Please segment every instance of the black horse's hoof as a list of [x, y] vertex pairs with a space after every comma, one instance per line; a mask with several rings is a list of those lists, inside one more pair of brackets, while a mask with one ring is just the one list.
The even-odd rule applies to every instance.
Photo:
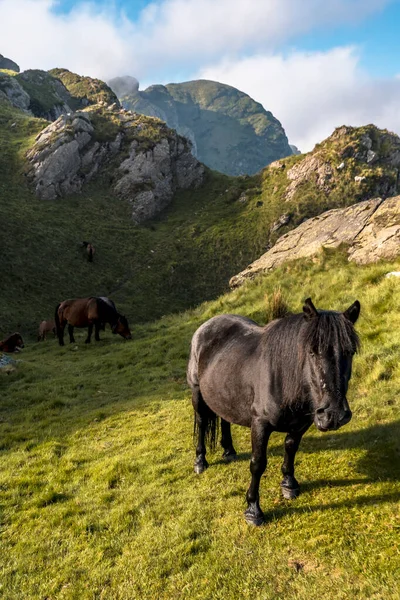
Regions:
[[196, 474], [200, 474], [204, 472], [208, 467], [208, 462], [204, 459], [202, 460], [196, 461], [194, 465], [194, 471]]
[[299, 496], [300, 492], [300, 487], [298, 482], [294, 476], [286, 475], [281, 482], [281, 486], [282, 494], [284, 498], [290, 500], [295, 498]]
[[298, 487], [294, 488], [290, 488], [285, 486], [281, 486], [281, 489], [283, 497], [288, 500], [294, 499], [299, 496], [300, 492], [300, 488]]
[[262, 526], [265, 522], [265, 517], [263, 512], [259, 508], [258, 510], [253, 507], [248, 507], [244, 513], [246, 522], [251, 525], [258, 526]]
[[234, 450], [234, 452], [230, 451], [231, 452], [225, 451], [222, 456], [223, 459], [225, 463], [230, 463], [236, 460], [237, 458], [237, 454]]

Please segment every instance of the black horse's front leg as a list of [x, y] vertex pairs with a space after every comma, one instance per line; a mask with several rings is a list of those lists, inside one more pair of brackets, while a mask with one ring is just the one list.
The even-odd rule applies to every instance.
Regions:
[[294, 476], [294, 462], [297, 451], [303, 435], [308, 428], [308, 427], [300, 432], [292, 433], [288, 433], [285, 439], [284, 448], [285, 449], [284, 460], [281, 469], [283, 476], [281, 484], [282, 495], [287, 499], [295, 499], [300, 493], [300, 488], [299, 484]]
[[248, 507], [245, 512], [246, 521], [250, 524], [256, 525], [260, 525], [264, 523], [264, 514], [261, 509], [259, 502], [259, 486], [261, 477], [265, 470], [267, 465], [267, 457], [266, 455], [269, 438], [272, 431], [268, 423], [260, 419], [256, 418], [252, 420], [251, 430], [252, 448], [252, 455], [250, 465], [250, 469], [252, 476], [251, 482], [248, 490], [246, 496]]
[[222, 456], [225, 462], [230, 462], [236, 459], [237, 454], [234, 448], [231, 433], [231, 424], [227, 421], [221, 418], [221, 446], [223, 447], [224, 451]]
[[91, 322], [88, 327], [88, 331], [87, 340], [86, 338], [85, 343], [90, 343], [91, 339], [91, 337], [93, 329], [93, 325]]
[[69, 324], [68, 327], [68, 332], [70, 340], [70, 343], [75, 343], [75, 341], [73, 333], [74, 328], [73, 326]]

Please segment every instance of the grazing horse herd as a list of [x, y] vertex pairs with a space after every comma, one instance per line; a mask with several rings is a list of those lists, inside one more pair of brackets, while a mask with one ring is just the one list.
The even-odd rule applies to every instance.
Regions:
[[[353, 357], [359, 347], [359, 339], [354, 327], [360, 313], [360, 303], [356, 300], [344, 313], [317, 309], [308, 297], [300, 314], [290, 314], [272, 321], [262, 328], [252, 320], [236, 315], [222, 315], [211, 318], [200, 326], [192, 337], [187, 373], [187, 380], [192, 393], [197, 442], [194, 472], [199, 475], [209, 466], [206, 457], [206, 442], [215, 447], [218, 417], [221, 422], [221, 441], [224, 461], [229, 462], [236, 458], [231, 432], [231, 423], [251, 428], [252, 453], [250, 462], [251, 482], [246, 494], [247, 508], [245, 512], [246, 522], [259, 526], [266, 521], [259, 502], [259, 484], [267, 464], [267, 448], [270, 435], [275, 431], [286, 433], [281, 487], [284, 498], [293, 499], [299, 495], [300, 488], [294, 474], [294, 460], [302, 437], [313, 423], [322, 432], [336, 430], [350, 421], [352, 415], [346, 396], [351, 375]], [[95, 340], [99, 341], [99, 332], [108, 322], [113, 332], [127, 339], [132, 339], [127, 319], [118, 312], [113, 301], [105, 297], [89, 297], [63, 301], [56, 308], [54, 321], [43, 321], [40, 325], [38, 339], [43, 340], [51, 332], [58, 337], [59, 345], [64, 346], [64, 330], [67, 325], [70, 342], [74, 342], [73, 327], [88, 328], [86, 343], [90, 343], [94, 327]], [[16, 333], [0, 343], [0, 350], [11, 352], [23, 347], [22, 337]]]

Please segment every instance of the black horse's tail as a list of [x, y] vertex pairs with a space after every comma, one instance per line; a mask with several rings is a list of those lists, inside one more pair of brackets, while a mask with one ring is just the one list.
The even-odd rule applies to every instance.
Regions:
[[[206, 410], [202, 416], [202, 420], [206, 421], [205, 443], [213, 452], [216, 448], [217, 440], [219, 429], [219, 417], [210, 409], [206, 405]], [[193, 438], [195, 443], [197, 444], [199, 429], [196, 412], [194, 412], [194, 419]]]

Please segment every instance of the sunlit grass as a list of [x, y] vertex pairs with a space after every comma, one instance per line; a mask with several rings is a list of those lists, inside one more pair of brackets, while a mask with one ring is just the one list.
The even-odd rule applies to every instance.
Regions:
[[[399, 410], [400, 374], [399, 280], [385, 277], [386, 272], [399, 269], [400, 262], [363, 267], [347, 264], [342, 254], [328, 252], [313, 261], [290, 264], [200, 308], [133, 329], [134, 340], [128, 343], [106, 331], [100, 344], [84, 345], [84, 332], [77, 336], [77, 343], [61, 349], [55, 341], [28, 343], [13, 374], [0, 374], [0, 516], [1, 571], [0, 594], [6, 599], [39, 598], [133, 598], [264, 599], [398, 598], [399, 572], [400, 431]], [[192, 472], [194, 453], [192, 438], [193, 417], [185, 375], [190, 337], [202, 320], [222, 312], [237, 312], [264, 322], [268, 306], [265, 300], [278, 286], [292, 311], [299, 311], [304, 297], [310, 295], [317, 307], [343, 310], [358, 297], [363, 308], [358, 326], [364, 348], [356, 360], [349, 398], [354, 414], [352, 422], [337, 433], [322, 434], [312, 428], [303, 441], [297, 458], [296, 474], [302, 486], [302, 496], [290, 503], [281, 498], [279, 489], [283, 434], [272, 435], [267, 472], [261, 483], [261, 504], [267, 515], [267, 524], [258, 529], [247, 526], [243, 517], [245, 491], [249, 483], [249, 430], [233, 427], [233, 434], [240, 460], [228, 466], [221, 462], [219, 453], [209, 455], [210, 468], [200, 478]]]

